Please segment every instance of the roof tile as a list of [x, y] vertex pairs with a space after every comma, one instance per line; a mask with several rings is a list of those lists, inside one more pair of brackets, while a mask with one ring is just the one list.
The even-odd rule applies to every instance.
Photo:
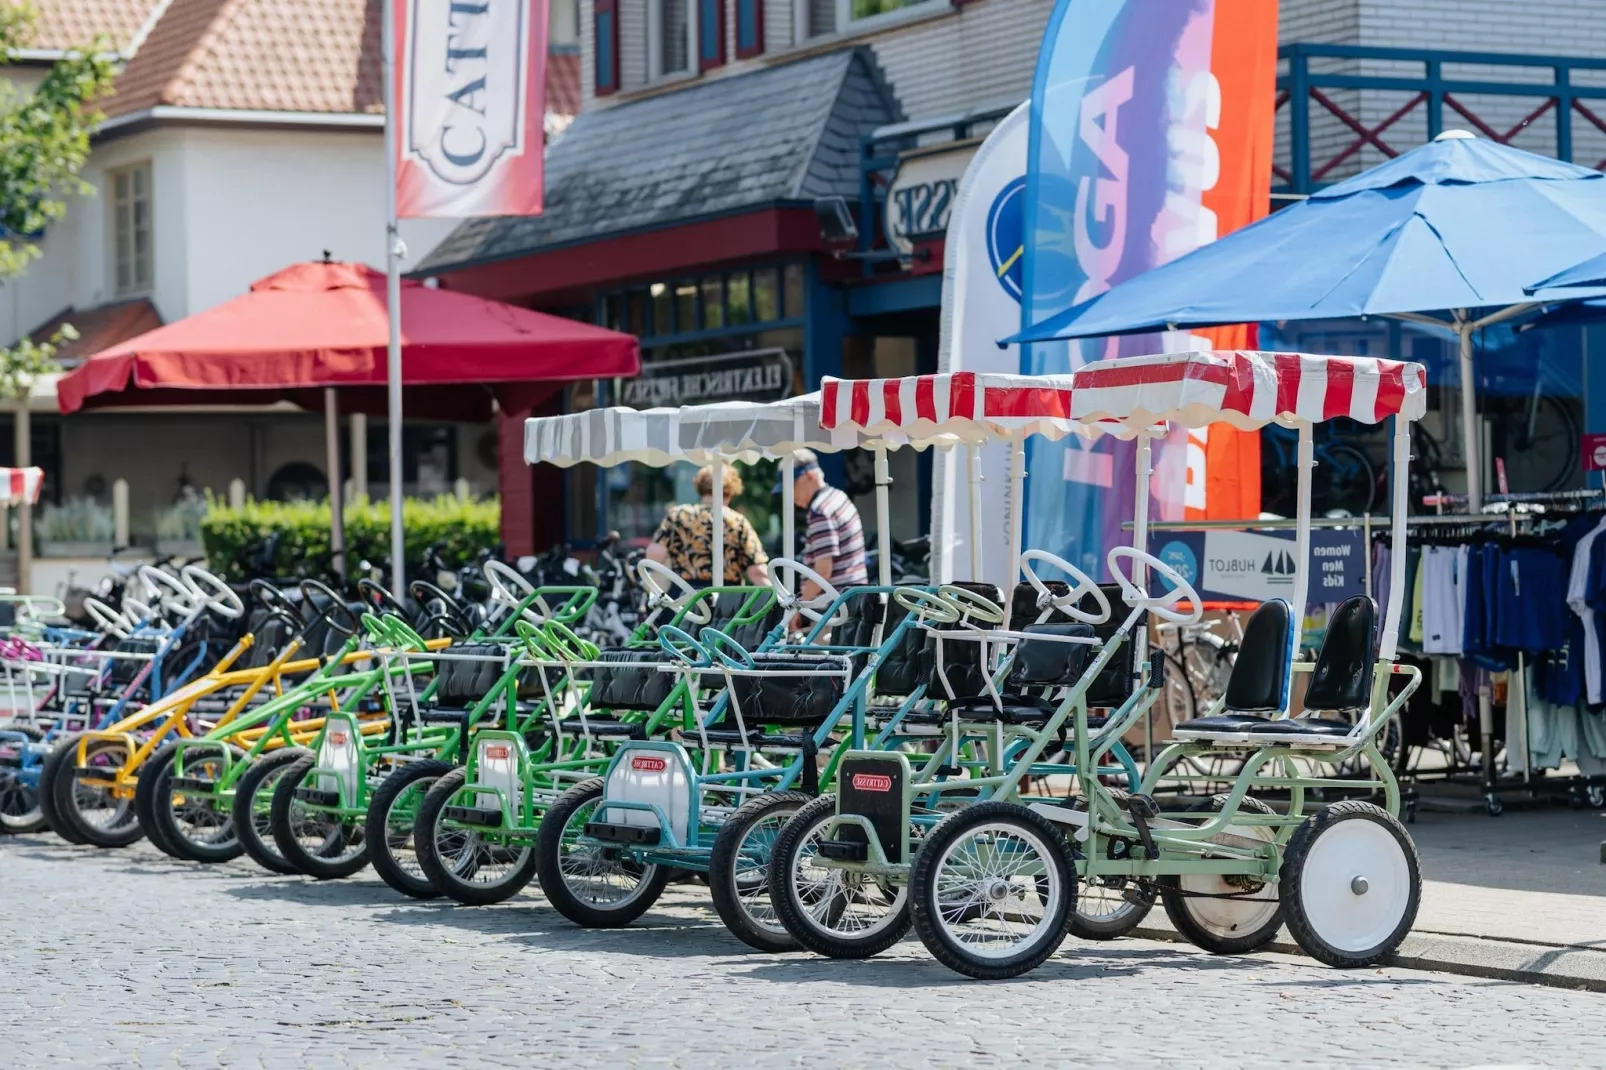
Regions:
[[104, 35], [120, 50], [127, 50], [150, 16], [161, 6], [160, 0], [35, 0], [37, 16], [32, 47], [43, 49], [65, 49], [85, 46]]

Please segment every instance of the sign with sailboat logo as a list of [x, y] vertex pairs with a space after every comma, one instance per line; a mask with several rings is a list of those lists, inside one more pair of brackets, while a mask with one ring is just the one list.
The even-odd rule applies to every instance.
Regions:
[[[1203, 533], [1157, 532], [1151, 537], [1151, 551], [1177, 569], [1197, 587], [1204, 598], [1211, 601], [1265, 601], [1275, 598], [1292, 599], [1297, 569], [1293, 532], [1212, 531]], [[1311, 538], [1309, 604], [1335, 603], [1364, 592], [1366, 563], [1363, 534], [1357, 530], [1314, 530]]]

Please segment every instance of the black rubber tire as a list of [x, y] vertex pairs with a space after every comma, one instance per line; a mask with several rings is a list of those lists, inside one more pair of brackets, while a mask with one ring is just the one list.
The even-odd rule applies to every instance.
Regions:
[[[868, 958], [881, 953], [903, 939], [912, 925], [907, 892], [903, 893], [903, 904], [890, 924], [857, 938], [826, 930], [810, 923], [802, 906], [792, 894], [791, 882], [771, 880], [770, 885], [771, 899], [777, 914], [788, 931], [802, 947], [826, 957], [850, 960]], [[796, 812], [776, 838], [771, 863], [772, 871], [786, 872], [796, 864], [796, 857], [813, 830], [836, 813], [836, 795], [828, 794], [816, 798]]]
[[[1330, 966], [1346, 969], [1369, 967], [1388, 958], [1410, 932], [1420, 905], [1422, 885], [1420, 862], [1414, 843], [1403, 825], [1385, 810], [1371, 803], [1355, 800], [1328, 805], [1310, 816], [1296, 828], [1285, 849], [1280, 877], [1287, 894], [1282, 895], [1284, 920], [1295, 941], [1310, 956]], [[1388, 936], [1373, 947], [1357, 952], [1334, 947], [1315, 928], [1306, 912], [1301, 882], [1311, 849], [1325, 832], [1344, 821], [1369, 821], [1383, 827], [1401, 848], [1408, 870], [1408, 902], [1399, 922]]]
[[[311, 754], [305, 748], [296, 747], [271, 751], [253, 764], [236, 784], [233, 815], [236, 834], [247, 856], [272, 873], [287, 875], [299, 875], [300, 871], [280, 854], [272, 832], [272, 792], [288, 766]], [[258, 808], [263, 800], [267, 804], [265, 808]]]
[[173, 761], [176, 753], [176, 743], [170, 742], [155, 750], [140, 768], [135, 790], [135, 808], [136, 818], [148, 841], [170, 857], [180, 857], [156, 819], [157, 799], [157, 781]]
[[40, 789], [41, 811], [49, 828], [66, 842], [77, 845], [85, 842], [74, 827], [62, 817], [62, 810], [58, 802], [63, 786], [57, 775], [63, 764], [71, 759], [81, 734], [75, 733], [57, 741], [43, 762], [41, 770]]
[[[910, 910], [917, 935], [932, 954], [952, 970], [982, 980], [997, 980], [1018, 976], [1038, 967], [1058, 950], [1068, 932], [1070, 918], [1075, 908], [1077, 876], [1063, 829], [1022, 805], [992, 801], [973, 804], [946, 817], [927, 834], [915, 856], [910, 876]], [[950, 940], [942, 926], [934, 922], [932, 915], [938, 909], [935, 885], [940, 859], [951, 843], [977, 826], [991, 823], [1012, 823], [1034, 834], [1048, 849], [1047, 861], [1054, 866], [1065, 891], [1042, 939], [1007, 958], [982, 960], [971, 956]]]
[[[53, 810], [62, 826], [70, 830], [75, 838], [72, 842], [110, 849], [128, 847], [145, 835], [130, 804], [121, 823], [108, 828], [92, 824], [78, 810], [76, 790], [79, 782], [74, 772], [78, 741], [75, 736], [71, 745], [54, 768], [50, 788]], [[116, 748], [127, 759], [126, 743], [114, 740], [94, 740], [87, 745], [90, 757], [100, 750]]]
[[638, 886], [638, 891], [621, 907], [600, 908], [577, 897], [564, 879], [561, 868], [564, 829], [577, 812], [603, 795], [604, 781], [599, 777], [584, 781], [565, 792], [549, 809], [543, 819], [535, 853], [541, 888], [551, 904], [569, 920], [587, 928], [615, 928], [630, 924], [653, 906], [676, 871], [669, 866], [655, 865]]
[[[1283, 925], [1283, 913], [1280, 894], [1278, 910], [1258, 928], [1236, 937], [1225, 937], [1213, 932], [1199, 923], [1189, 911], [1187, 904], [1188, 897], [1181, 894], [1180, 878], [1174, 876], [1163, 876], [1156, 879], [1167, 917], [1178, 931], [1194, 945], [1216, 955], [1242, 955], [1258, 950], [1271, 942]], [[1241, 803], [1241, 807], [1269, 814], [1274, 812], [1271, 807], [1259, 800], [1246, 796]], [[1217, 796], [1210, 800], [1203, 800], [1189, 808], [1193, 810], [1207, 810], [1219, 805], [1224, 796]]]
[[[212, 864], [231, 861], [245, 852], [237, 836], [232, 834], [217, 843], [201, 843], [187, 838], [174, 818], [170, 802], [174, 755], [170, 754], [151, 780], [151, 792], [148, 805], [153, 826], [159, 830], [170, 854], [183, 860]], [[228, 747], [234, 761], [245, 761], [245, 751], [230, 744], [212, 743], [206, 749]], [[233, 815], [231, 811], [226, 816], [227, 828], [233, 833]], [[145, 787], [147, 782], [146, 770], [142, 770], [140, 788]], [[149, 830], [145, 822], [145, 815], [141, 814], [141, 826]], [[192, 752], [204, 757], [206, 750], [197, 751], [192, 747]]]
[[[415, 873], [398, 861], [391, 845], [391, 837], [396, 833], [390, 823], [390, 812], [406, 794], [422, 792], [425, 797], [439, 779], [455, 768], [450, 762], [435, 760], [426, 760], [409, 763], [390, 773], [371, 797], [365, 825], [365, 839], [369, 847], [369, 859], [376, 873], [394, 890], [416, 899], [438, 898], [442, 893], [425, 875]], [[416, 860], [420, 857], [410, 828], [403, 850], [411, 852]]]
[[[1089, 883], [1084, 877], [1078, 887], [1077, 909], [1073, 912], [1070, 924], [1071, 934], [1079, 939], [1098, 941], [1111, 941], [1126, 935], [1141, 925], [1153, 908], [1158, 896], [1153, 884], [1132, 883], [1145, 901], [1144, 905], [1126, 904], [1127, 908], [1113, 917], [1101, 916], [1097, 917], [1084, 913], [1091, 898], [1088, 891]], [[1086, 811], [1086, 801], [1079, 797], [1073, 804], [1073, 809]], [[1081, 853], [1073, 842], [1072, 851], [1073, 859], [1081, 859]]]
[[[755, 824], [775, 817], [793, 815], [814, 800], [812, 796], [797, 790], [764, 794], [748, 800], [727, 819], [716, 836], [710, 855], [708, 880], [712, 901], [717, 913], [732, 933], [749, 946], [764, 952], [781, 953], [798, 950], [801, 946], [776, 918], [775, 924], [781, 931], [765, 926], [744, 908], [737, 878], [737, 866], [743, 841]], [[771, 902], [766, 861], [759, 891], [767, 907]]]
[[[538, 852], [536, 847], [521, 848], [522, 858], [497, 884], [477, 884], [463, 879], [439, 852], [439, 827], [445, 808], [466, 782], [466, 768], [455, 768], [440, 776], [425, 797], [415, 824], [414, 840], [420, 865], [434, 888], [458, 903], [469, 906], [484, 906], [506, 901], [521, 892], [535, 876]], [[420, 829], [425, 835], [419, 839]]]
[[[41, 778], [34, 788], [34, 809], [32, 818], [12, 824], [0, 825], [0, 835], [24, 835], [43, 831], [49, 827], [48, 820], [44, 812], [43, 783], [43, 761], [41, 767]], [[9, 724], [4, 727], [5, 731], [22, 734], [35, 743], [44, 742], [45, 732], [34, 725]]]
[[[369, 864], [366, 846], [346, 857], [333, 859], [312, 854], [298, 840], [294, 826], [294, 791], [315, 767], [316, 755], [309, 753], [295, 761], [278, 777], [273, 796], [271, 815], [271, 825], [275, 843], [286, 862], [295, 867], [296, 871], [320, 880], [342, 879], [358, 872]], [[361, 833], [361, 824], [347, 827], [345, 838], [349, 844], [352, 832]]]

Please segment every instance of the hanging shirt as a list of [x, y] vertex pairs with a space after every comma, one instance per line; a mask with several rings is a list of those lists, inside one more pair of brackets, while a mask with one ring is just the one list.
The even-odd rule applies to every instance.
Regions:
[[1585, 695], [1589, 703], [1594, 704], [1601, 702], [1601, 670], [1600, 643], [1597, 635], [1593, 609], [1588, 605], [1587, 595], [1593, 546], [1606, 528], [1606, 517], [1602, 519], [1578, 541], [1573, 553], [1566, 592], [1566, 600], [1580, 624], [1582, 649], [1573, 653], [1581, 656]]
[[1550, 548], [1538, 546], [1503, 547], [1499, 553], [1499, 581], [1495, 589], [1496, 620], [1494, 638], [1498, 646], [1530, 653], [1537, 653], [1561, 647], [1567, 641], [1564, 627], [1566, 578], [1561, 558]]
[[1430, 654], [1461, 654], [1464, 623], [1464, 597], [1461, 590], [1461, 578], [1465, 565], [1464, 547], [1427, 547], [1423, 553], [1421, 568], [1423, 651]]

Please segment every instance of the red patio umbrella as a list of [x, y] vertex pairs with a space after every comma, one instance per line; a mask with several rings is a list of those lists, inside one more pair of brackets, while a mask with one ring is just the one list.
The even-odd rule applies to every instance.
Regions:
[[[61, 411], [128, 405], [260, 404], [288, 400], [312, 410], [324, 407], [323, 387], [338, 387], [346, 409], [384, 414], [388, 333], [384, 273], [362, 264], [338, 262], [299, 263], [255, 283], [247, 294], [97, 353], [61, 379], [56, 390]], [[404, 409], [412, 417], [478, 421], [490, 418], [493, 396], [505, 411], [522, 411], [545, 399], [564, 381], [633, 376], [639, 372], [639, 346], [630, 335], [477, 297], [405, 280], [402, 310]]]

